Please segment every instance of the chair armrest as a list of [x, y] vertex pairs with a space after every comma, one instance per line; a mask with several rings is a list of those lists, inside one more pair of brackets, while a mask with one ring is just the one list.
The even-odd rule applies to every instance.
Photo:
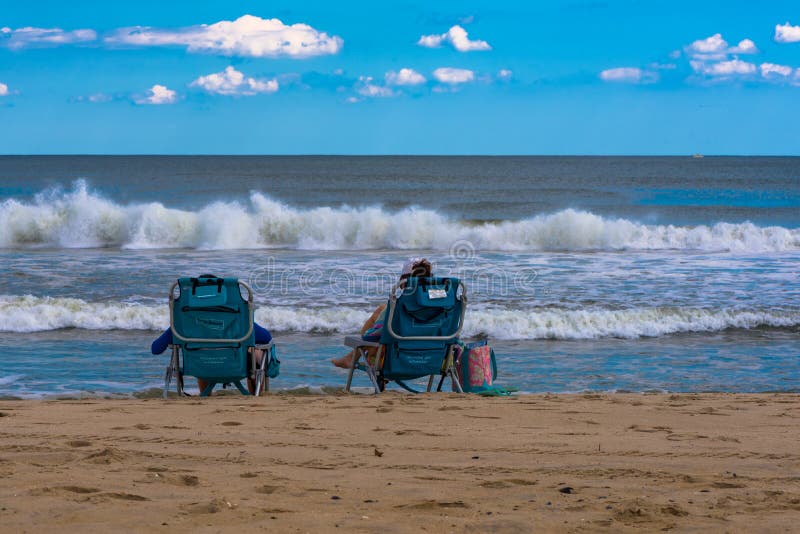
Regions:
[[346, 336], [344, 340], [344, 345], [352, 348], [367, 347], [378, 347], [381, 345], [377, 342], [365, 341], [359, 336]]

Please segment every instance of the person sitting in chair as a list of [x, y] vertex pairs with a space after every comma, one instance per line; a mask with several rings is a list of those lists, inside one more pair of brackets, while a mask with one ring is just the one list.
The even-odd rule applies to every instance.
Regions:
[[[408, 277], [430, 277], [432, 269], [431, 263], [426, 258], [411, 258], [404, 264], [399, 283], [403, 288]], [[386, 302], [377, 307], [364, 324], [360, 332], [362, 337], [379, 322], [383, 324], [385, 320]], [[339, 358], [332, 359], [331, 363], [336, 366], [341, 368], [348, 369], [352, 366], [355, 355], [355, 349], [347, 354]], [[368, 350], [368, 358], [374, 358], [379, 348], [371, 346]]]
[[[173, 343], [173, 336], [171, 327], [165, 330], [151, 345], [151, 354], [156, 355], [164, 353], [168, 347]], [[256, 344], [267, 344], [271, 342], [272, 338], [271, 333], [265, 328], [254, 322], [253, 326]], [[264, 350], [253, 348], [254, 354], [257, 364], [260, 365], [264, 357]], [[251, 395], [255, 395], [255, 381], [249, 377], [247, 379], [247, 388]], [[197, 378], [198, 387], [201, 392], [208, 386], [209, 382], [199, 378]], [[218, 278], [213, 275], [203, 275], [202, 278]], [[265, 384], [262, 384], [262, 393]]]

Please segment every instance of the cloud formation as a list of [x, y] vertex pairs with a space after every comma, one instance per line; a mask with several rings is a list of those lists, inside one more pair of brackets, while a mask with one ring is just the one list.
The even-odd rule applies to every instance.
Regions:
[[760, 52], [753, 41], [747, 38], [743, 39], [735, 46], [730, 46], [719, 32], [707, 38], [695, 41], [684, 48], [692, 70], [699, 75], [719, 80], [753, 76], [758, 70], [756, 65], [739, 59], [738, 55], [755, 54]]
[[233, 21], [222, 21], [208, 25], [204, 24], [174, 29], [144, 27], [140, 26], [116, 30], [104, 39], [107, 44], [114, 45], [149, 47], [154, 46], [185, 46], [189, 52], [212, 53], [228, 56], [304, 58], [338, 53], [343, 45], [343, 40], [337, 36], [331, 36], [303, 23], [287, 25], [277, 18], [265, 19], [250, 15], [245, 15]]
[[794, 69], [788, 66], [770, 63], [762, 63], [759, 68], [761, 73], [762, 77], [766, 78], [773, 77], [787, 77], [791, 75]]
[[389, 87], [385, 86], [381, 86], [373, 83], [373, 78], [369, 76], [360, 76], [356, 91], [360, 95], [369, 98], [383, 98], [395, 96], [398, 94]]
[[738, 43], [738, 45], [729, 49], [728, 52], [732, 54], [755, 54], [759, 52], [755, 44], [752, 40], [745, 38]]
[[452, 84], [461, 84], [470, 82], [474, 80], [475, 76], [473, 70], [447, 67], [442, 67], [434, 70], [433, 73], [434, 78], [441, 83]]
[[510, 80], [513, 76], [513, 72], [511, 70], [507, 69], [500, 69], [497, 74], [497, 77], [499, 80], [506, 81]]
[[618, 67], [602, 71], [599, 76], [603, 81], [619, 83], [651, 83], [658, 80], [658, 74], [654, 72], [635, 67]]
[[[111, 95], [103, 93], [95, 93], [87, 96], [78, 96], [71, 100], [74, 102], [80, 102], [101, 103], [105, 103], [110, 102], [116, 98]], [[122, 97], [126, 99], [128, 97]]]
[[460, 52], [492, 50], [488, 42], [481, 40], [470, 40], [467, 31], [462, 27], [458, 25], [454, 25], [446, 32], [442, 34], [425, 35], [421, 36], [417, 42], [418, 45], [429, 48], [437, 48], [441, 47], [443, 43], [448, 43], [456, 50]]
[[166, 86], [157, 84], [153, 86], [147, 91], [147, 95], [141, 98], [135, 100], [137, 104], [148, 105], [158, 105], [171, 104], [177, 101], [177, 95], [176, 91], [168, 89]]
[[785, 25], [776, 25], [775, 30], [774, 41], [781, 43], [789, 43], [800, 42], [800, 26], [793, 26], [788, 21]]
[[66, 31], [59, 28], [47, 28], [25, 27], [14, 29], [7, 27], [2, 27], [0, 30], [0, 45], [13, 49], [21, 49], [27, 47], [32, 47], [55, 46], [96, 41], [97, 37], [97, 33], [93, 30], [89, 29], [81, 29], [70, 31]]
[[385, 80], [387, 85], [410, 86], [422, 84], [427, 81], [423, 75], [416, 71], [410, 68], [403, 68], [398, 71], [390, 71], [385, 74]]
[[756, 71], [756, 65], [748, 62], [737, 59], [723, 61], [712, 63], [707, 63], [700, 61], [691, 61], [690, 63], [695, 72], [705, 75], [715, 77], [729, 77], [739, 75], [753, 75]]
[[7, 85], [3, 83], [0, 82], [0, 97], [9, 95], [9, 89]]
[[753, 41], [746, 38], [740, 41], [737, 46], [730, 47], [728, 43], [719, 32], [713, 35], [704, 39], [696, 40], [685, 48], [687, 55], [696, 60], [707, 61], [721, 61], [727, 59], [730, 54], [754, 54], [758, 53], [758, 49]]
[[229, 66], [223, 71], [199, 77], [190, 84], [190, 87], [197, 87], [203, 89], [206, 93], [230, 96], [250, 96], [262, 93], [273, 93], [279, 90], [279, 82], [275, 79], [258, 79], [250, 77], [246, 77], [242, 72], [238, 71], [232, 66]]

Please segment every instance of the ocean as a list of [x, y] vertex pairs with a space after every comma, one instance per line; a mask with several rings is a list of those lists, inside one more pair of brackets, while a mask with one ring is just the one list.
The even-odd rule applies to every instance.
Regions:
[[[160, 384], [169, 355], [151, 356], [148, 345], [168, 324], [167, 291], [176, 277], [206, 273], [238, 277], [254, 286], [258, 307], [255, 320], [272, 330], [283, 365], [272, 388], [300, 393], [341, 390], [346, 374], [328, 361], [344, 353], [343, 336], [355, 332], [376, 305], [384, 301], [408, 256], [424, 256], [433, 262], [436, 274], [460, 276], [467, 285], [469, 301], [464, 338], [488, 338], [498, 357], [500, 383], [528, 392], [634, 391], [800, 392], [800, 158], [721, 157], [401, 157], [6, 156], [0, 162], [0, 397], [105, 396], [151, 395]], [[367, 379], [359, 376], [354, 384], [366, 389]]]

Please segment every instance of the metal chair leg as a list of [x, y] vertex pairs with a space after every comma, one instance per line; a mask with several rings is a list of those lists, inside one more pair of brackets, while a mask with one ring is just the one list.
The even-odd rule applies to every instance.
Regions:
[[355, 369], [356, 369], [358, 362], [361, 357], [361, 349], [357, 347], [354, 351], [354, 356], [350, 368], [348, 372], [348, 376], [345, 389], [346, 392], [350, 392], [351, 385]]

